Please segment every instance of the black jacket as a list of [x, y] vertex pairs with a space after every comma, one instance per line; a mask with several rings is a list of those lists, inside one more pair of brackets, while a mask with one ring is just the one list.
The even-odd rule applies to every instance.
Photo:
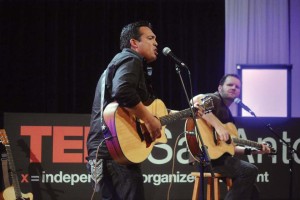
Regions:
[[[106, 76], [105, 86], [104, 109], [110, 102], [116, 101], [121, 107], [133, 107], [140, 102], [146, 104], [154, 99], [150, 78], [147, 73], [147, 65], [144, 59], [134, 51], [130, 49], [123, 49], [123, 51], [117, 54], [108, 65]], [[101, 121], [100, 119], [101, 115], [100, 111], [101, 105], [101, 82], [104, 77], [102, 73], [96, 88], [91, 117], [90, 130], [87, 141], [88, 157], [87, 159], [94, 159], [96, 154], [97, 148], [100, 143], [105, 138], [101, 130]], [[98, 155], [99, 158], [111, 159], [104, 141], [100, 148]]]

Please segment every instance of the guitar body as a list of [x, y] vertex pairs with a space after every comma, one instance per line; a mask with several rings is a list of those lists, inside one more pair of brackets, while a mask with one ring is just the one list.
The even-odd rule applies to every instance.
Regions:
[[18, 198], [16, 198], [15, 191], [13, 186], [9, 186], [11, 187], [8, 187], [4, 190], [3, 195], [4, 200], [33, 200], [33, 195], [34, 194], [30, 193], [25, 194], [21, 193], [22, 197]]
[[[105, 140], [109, 151], [114, 160], [121, 164], [141, 163], [143, 161], [148, 157], [156, 143], [166, 143], [167, 139], [164, 132], [165, 126], [162, 126], [161, 137], [152, 142], [150, 135], [142, 121], [138, 122], [135, 116], [129, 113], [125, 108], [119, 107], [117, 103], [113, 102], [108, 105], [105, 109], [103, 114], [105, 122], [109, 129], [111, 133], [111, 137]], [[168, 114], [167, 110], [164, 104], [160, 99], [155, 99], [147, 108], [153, 115], [159, 118], [160, 117]]]
[[[15, 173], [11, 173], [12, 185], [14, 186], [7, 187], [3, 192], [3, 196], [4, 200], [33, 200], [33, 195], [34, 194], [30, 193], [25, 194], [21, 193], [20, 187], [17, 174]], [[12, 150], [11, 150], [7, 135], [5, 129], [0, 129], [0, 139], [1, 141], [5, 146], [8, 158], [10, 168], [11, 172], [16, 172], [16, 170], [13, 159]]]
[[[214, 133], [213, 128], [213, 127], [206, 122], [206, 121], [201, 118], [196, 120], [198, 121], [197, 122], [200, 133], [204, 144], [207, 148], [207, 150], [211, 159], [216, 159], [223, 155], [224, 153], [228, 153], [232, 155], [234, 155], [234, 150], [235, 146], [233, 142], [232, 142], [228, 144], [226, 142], [218, 140], [216, 133]], [[196, 133], [195, 126], [194, 122], [192, 118], [188, 118], [186, 121], [185, 125], [185, 129], [186, 133], [185, 135], [188, 148], [191, 154], [194, 158], [196, 160], [200, 163], [201, 148], [199, 147], [201, 147], [198, 143], [199, 139], [197, 134], [194, 133]], [[236, 128], [234, 124], [232, 123], [226, 123], [228, 124], [224, 124], [224, 125], [229, 132], [232, 139], [238, 137], [238, 133]]]

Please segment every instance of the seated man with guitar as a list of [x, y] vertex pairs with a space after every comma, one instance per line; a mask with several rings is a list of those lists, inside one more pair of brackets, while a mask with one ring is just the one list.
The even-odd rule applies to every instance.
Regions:
[[[245, 148], [241, 146], [233, 145], [233, 143], [245, 142], [239, 140], [234, 124], [234, 120], [229, 107], [240, 94], [241, 85], [241, 81], [238, 75], [234, 74], [227, 74], [220, 80], [217, 92], [213, 93], [196, 95], [193, 99], [193, 102], [201, 103], [204, 98], [210, 97], [213, 101], [213, 108], [202, 115], [202, 118], [197, 120], [201, 136], [211, 158], [211, 162], [214, 172], [220, 173], [225, 176], [233, 178], [233, 185], [226, 195], [225, 200], [242, 200], [258, 199], [258, 191], [255, 185], [256, 178], [258, 173], [258, 170], [256, 166], [252, 164], [234, 157], [235, 154], [242, 154], [249, 155], [253, 153], [270, 154], [272, 149], [268, 145], [255, 143], [256, 150], [254, 151], [250, 148]], [[193, 127], [192, 121], [187, 121], [186, 128], [191, 130], [191, 126]], [[252, 143], [246, 141], [247, 145]]]

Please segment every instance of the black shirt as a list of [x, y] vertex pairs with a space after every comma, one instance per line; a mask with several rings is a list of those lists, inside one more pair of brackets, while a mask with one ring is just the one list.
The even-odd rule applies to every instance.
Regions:
[[230, 122], [234, 123], [234, 119], [232, 115], [230, 110], [229, 109], [225, 104], [222, 98], [218, 92], [213, 93], [205, 94], [205, 96], [209, 96], [212, 97], [213, 101], [214, 107], [212, 110], [213, 114], [224, 124]]
[[[150, 78], [147, 72], [147, 64], [143, 58], [133, 50], [126, 48], [115, 56], [110, 63], [107, 68], [105, 84], [104, 109], [110, 102], [116, 101], [121, 107], [135, 107], [140, 101], [147, 105], [154, 99]], [[88, 155], [88, 159], [94, 159], [96, 155], [97, 147], [104, 138], [104, 136], [101, 130], [101, 98], [101, 83], [104, 76], [102, 73], [96, 88], [91, 117], [90, 130], [87, 141]], [[98, 155], [99, 158], [111, 159], [104, 141], [100, 148]]]
[[[205, 94], [205, 96], [209, 96], [212, 97], [213, 101], [214, 107], [212, 110], [212, 113], [224, 124], [230, 122], [234, 123], [234, 119], [230, 110], [225, 104], [219, 92], [217, 92], [213, 93]], [[231, 155], [227, 153], [225, 153], [220, 157], [214, 160], [211, 160], [213, 166], [223, 165], [225, 161], [228, 157], [231, 157]]]

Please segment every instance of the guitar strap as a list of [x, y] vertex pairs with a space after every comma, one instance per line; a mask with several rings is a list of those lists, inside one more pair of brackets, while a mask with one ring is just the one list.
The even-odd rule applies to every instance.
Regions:
[[4, 154], [1, 154], [2, 170], [3, 176], [4, 188], [6, 188], [10, 186], [10, 184], [8, 172], [8, 165], [7, 154], [3, 153]]
[[[94, 190], [98, 192], [100, 189], [99, 181], [103, 178], [103, 159], [97, 159], [97, 156], [96, 159], [90, 160], [88, 162], [90, 166], [90, 172], [92, 180], [95, 182], [94, 189]], [[103, 115], [104, 105], [105, 87], [107, 72], [107, 68], [103, 73], [101, 79], [102, 77], [101, 84], [101, 89], [100, 108], [100, 117], [101, 129], [104, 134], [106, 127], [106, 126], [104, 122]], [[97, 152], [100, 145], [101, 145], [104, 140], [98, 145]]]
[[102, 130], [103, 132], [106, 128], [105, 122], [104, 124], [103, 121], [104, 121], [103, 118], [104, 101], [105, 91], [105, 86], [106, 80], [107, 68], [103, 73], [103, 75], [101, 83], [101, 98], [100, 102], [101, 100], [100, 109], [100, 117]]

